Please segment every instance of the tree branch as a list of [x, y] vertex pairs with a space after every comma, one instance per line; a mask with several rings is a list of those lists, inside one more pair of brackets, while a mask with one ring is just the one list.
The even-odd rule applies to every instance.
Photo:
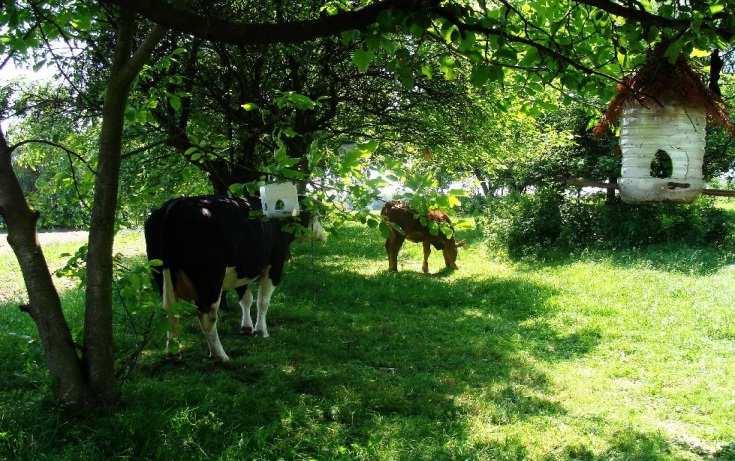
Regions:
[[299, 43], [322, 37], [335, 35], [345, 31], [363, 29], [376, 22], [380, 14], [389, 11], [400, 11], [419, 12], [437, 6], [438, 0], [384, 0], [357, 10], [339, 13], [331, 16], [323, 16], [318, 19], [280, 23], [240, 23], [197, 14], [175, 6], [165, 0], [101, 0], [106, 3], [113, 4], [142, 15], [152, 21], [172, 29], [205, 39], [237, 45], [250, 45], [280, 43]]
[[487, 35], [495, 35], [511, 42], [523, 44], [537, 49], [540, 54], [544, 54], [553, 58], [558, 62], [574, 68], [588, 75], [597, 75], [614, 81], [618, 83], [622, 83], [622, 81], [614, 77], [584, 65], [577, 59], [568, 56], [545, 45], [528, 38], [511, 34], [501, 28], [495, 27], [487, 27], [477, 23], [468, 24], [464, 22], [457, 16], [455, 12], [447, 8], [437, 8], [438, 13], [453, 24], [456, 25], [461, 32], [469, 31], [476, 32]]
[[[686, 28], [691, 26], [693, 21], [689, 19], [668, 18], [651, 13], [641, 8], [632, 8], [621, 5], [610, 0], [577, 0], [578, 3], [594, 7], [605, 11], [611, 14], [638, 22], [645, 25], [653, 25], [674, 28]], [[726, 40], [729, 40], [735, 36], [735, 29], [718, 27], [706, 22], [701, 23], [701, 28], [710, 30], [716, 33]]]
[[15, 144], [9, 147], [9, 153], [13, 152], [18, 148], [26, 144], [34, 143], [47, 145], [55, 147], [61, 149], [69, 155], [73, 156], [83, 163], [88, 170], [93, 174], [96, 175], [97, 171], [92, 167], [84, 157], [63, 145], [52, 141], [37, 139], [26, 139]]
[[167, 32], [167, 28], [157, 24], [146, 37], [127, 62], [122, 68], [117, 80], [127, 86], [136, 78], [142, 67], [149, 59], [153, 50], [164, 36]]
[[79, 201], [84, 207], [88, 211], [92, 211], [87, 203], [83, 198], [80, 190], [75, 168], [73, 163], [71, 154], [67, 151], [67, 156], [69, 163], [72, 177], [75, 190]]
[[121, 159], [125, 159], [144, 152], [158, 146], [166, 144], [168, 140], [166, 139], [162, 139], [143, 146], [121, 154]]

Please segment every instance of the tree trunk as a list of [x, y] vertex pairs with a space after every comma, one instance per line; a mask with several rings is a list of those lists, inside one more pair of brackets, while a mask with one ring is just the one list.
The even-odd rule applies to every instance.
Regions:
[[228, 195], [229, 191], [229, 186], [234, 183], [234, 181], [230, 182], [226, 179], [219, 176], [209, 175], [210, 184], [212, 185], [213, 193], [216, 195]]
[[114, 370], [114, 349], [112, 319], [112, 281], [113, 275], [112, 256], [118, 193], [124, 114], [132, 82], [164, 34], [166, 29], [155, 27], [131, 58], [131, 54], [135, 26], [134, 17], [124, 12], [119, 22], [117, 43], [104, 103], [97, 176], [96, 176], [90, 228], [87, 261], [87, 278], [83, 360], [90, 387], [99, 403], [112, 403], [118, 398]]
[[15, 254], [20, 266], [29, 298], [29, 305], [20, 307], [30, 315], [37, 327], [49, 371], [55, 383], [57, 397], [60, 403], [68, 405], [82, 403], [88, 398], [88, 392], [74, 344], [43, 252], [37, 240], [36, 225], [38, 214], [30, 209], [26, 201], [17, 178], [12, 168], [11, 151], [0, 128], [0, 210], [8, 229], [8, 241]]
[[487, 179], [483, 175], [481, 171], [477, 168], [473, 168], [473, 173], [480, 183], [484, 196], [487, 198], [491, 197], [492, 193], [488, 184]]
[[[616, 198], [615, 188], [607, 188], [606, 193], [606, 204], [610, 205], [614, 203]], [[608, 178], [608, 182], [611, 184], [617, 184], [617, 177], [612, 177], [612, 176]]]
[[115, 54], [108, 82], [103, 112], [98, 169], [90, 229], [87, 263], [87, 283], [83, 355], [81, 361], [78, 355], [44, 256], [36, 237], [37, 214], [29, 208], [12, 167], [10, 149], [0, 129], [0, 213], [8, 226], [8, 240], [19, 262], [28, 293], [30, 305], [20, 307], [30, 314], [37, 326], [50, 372], [57, 384], [57, 396], [62, 404], [102, 404], [115, 402], [117, 395], [114, 367], [112, 324], [112, 249], [120, 167], [124, 112], [132, 82], [165, 33], [164, 27], [156, 26], [131, 57], [135, 24], [131, 13], [123, 12], [120, 18]]
[[719, 83], [721, 72], [724, 66], [724, 62], [720, 54], [720, 49], [716, 49], [712, 51], [710, 59], [710, 71], [709, 78], [708, 87], [711, 92], [718, 97], [722, 97], [721, 89]]
[[100, 147], [98, 172], [95, 183], [95, 192], [90, 227], [87, 263], [87, 277], [84, 346], [84, 360], [91, 388], [97, 397], [104, 401], [115, 401], [115, 392], [112, 320], [112, 256], [115, 216], [117, 201], [124, 110], [127, 98], [127, 89], [113, 84], [114, 75], [107, 89], [103, 112], [103, 120], [100, 138]]

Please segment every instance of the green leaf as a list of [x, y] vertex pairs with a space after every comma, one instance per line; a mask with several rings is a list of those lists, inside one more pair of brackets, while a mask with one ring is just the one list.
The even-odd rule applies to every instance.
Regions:
[[181, 99], [178, 95], [171, 93], [169, 94], [168, 95], [168, 101], [172, 108], [178, 113], [181, 109], [182, 105]]
[[472, 32], [465, 32], [460, 41], [459, 50], [464, 53], [472, 51], [475, 49], [476, 41], [476, 35]]
[[311, 170], [318, 165], [323, 156], [323, 151], [319, 149], [310, 149], [307, 154], [308, 165]]
[[346, 31], [341, 33], [340, 38], [342, 44], [344, 45], [348, 45], [354, 41], [356, 40], [359, 35], [359, 32], [355, 30], [351, 30], [353, 31]]
[[480, 87], [490, 80], [493, 81], [498, 81], [502, 80], [504, 75], [502, 67], [497, 65], [492, 65], [480, 64], [473, 67], [470, 79], [473, 85]]
[[709, 56], [710, 52], [705, 50], [697, 49], [699, 48], [694, 48], [691, 52], [689, 56], [693, 58], [704, 57]]
[[454, 59], [448, 56], [443, 56], [440, 60], [440, 70], [444, 76], [448, 80], [452, 80], [456, 77], [455, 70], [455, 63]]
[[669, 45], [665, 52], [665, 56], [669, 61], [670, 63], [674, 64], [677, 60], [684, 45], [684, 41], [681, 39], [679, 39]]
[[421, 66], [421, 74], [425, 76], [428, 79], [432, 79], [433, 75], [433, 72], [431, 66], [427, 64], [425, 64]]
[[287, 127], [283, 129], [282, 128], [281, 133], [284, 135], [289, 138], [293, 138], [297, 136], [298, 134], [294, 129], [290, 127]]
[[380, 42], [380, 46], [387, 54], [392, 55], [398, 49], [398, 45], [395, 41], [382, 37], [381, 41]]
[[721, 4], [713, 4], [709, 6], [710, 13], [714, 15], [724, 10], [725, 9], [725, 5]]
[[390, 233], [390, 229], [388, 225], [385, 222], [381, 221], [378, 226], [381, 233], [383, 237], [388, 237]]
[[453, 24], [448, 22], [443, 25], [440, 33], [442, 37], [447, 44], [451, 43], [453, 40], [453, 36], [455, 32], [459, 33], [457, 27]]
[[627, 60], [627, 55], [624, 53], [620, 51], [618, 51], [616, 55], [617, 55], [617, 59], [618, 63], [622, 66], [626, 66]]
[[290, 107], [300, 110], [310, 110], [316, 107], [317, 103], [307, 96], [292, 91], [288, 91], [281, 94], [276, 100], [276, 104], [279, 108]]
[[159, 267], [163, 266], [163, 261], [159, 259], [153, 259], [149, 261], [148, 262], [149, 267]]
[[410, 90], [414, 85], [414, 81], [413, 74], [410, 68], [406, 67], [403, 67], [398, 74], [398, 79], [406, 90]]
[[352, 57], [352, 61], [356, 66], [360, 72], [366, 72], [375, 57], [374, 53], [372, 51], [365, 49], [361, 49], [356, 51], [355, 51]]
[[470, 80], [473, 85], [480, 87], [484, 85], [489, 79], [489, 75], [488, 66], [484, 65], [478, 65], [473, 68], [470, 76]]
[[254, 103], [249, 102], [247, 103], [243, 103], [241, 107], [246, 111], [250, 111], [255, 110], [258, 106]]

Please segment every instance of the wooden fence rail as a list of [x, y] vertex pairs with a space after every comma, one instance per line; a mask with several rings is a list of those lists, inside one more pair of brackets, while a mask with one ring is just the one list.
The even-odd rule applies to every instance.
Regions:
[[[607, 189], [618, 189], [620, 185], [613, 183], [609, 183], [605, 182], [588, 180], [580, 178], [567, 179], [566, 183], [571, 186], [600, 188]], [[703, 189], [702, 194], [704, 195], [726, 197], [735, 197], [735, 190], [715, 189]]]

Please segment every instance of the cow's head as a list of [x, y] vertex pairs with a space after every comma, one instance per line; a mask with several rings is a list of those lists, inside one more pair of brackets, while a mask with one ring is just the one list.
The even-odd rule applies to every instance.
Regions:
[[327, 234], [322, 225], [317, 212], [307, 209], [302, 209], [297, 219], [297, 221], [302, 228], [301, 230], [296, 232], [297, 238], [300, 239], [326, 241], [327, 238]]
[[314, 240], [325, 241], [328, 235], [322, 226], [317, 214], [303, 209], [298, 216], [290, 218], [285, 218], [279, 220], [283, 230], [291, 235], [291, 241], [296, 240], [302, 241], [307, 240]]
[[458, 248], [464, 246], [465, 242], [463, 241], [457, 241], [453, 238], [447, 240], [442, 249], [445, 262], [447, 268], [452, 269], [458, 269], [456, 262], [458, 254]]
[[299, 195], [299, 202], [301, 210], [299, 218], [301, 224], [307, 231], [301, 234], [301, 238], [312, 239], [326, 242], [327, 234], [320, 221], [319, 214], [319, 205], [307, 195]]
[[323, 242], [327, 240], [327, 234], [322, 225], [319, 218], [319, 214], [312, 212], [304, 213], [309, 215], [307, 228], [309, 232], [310, 237]]

